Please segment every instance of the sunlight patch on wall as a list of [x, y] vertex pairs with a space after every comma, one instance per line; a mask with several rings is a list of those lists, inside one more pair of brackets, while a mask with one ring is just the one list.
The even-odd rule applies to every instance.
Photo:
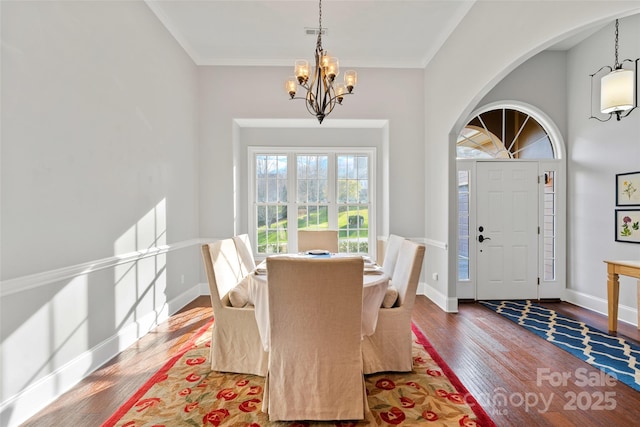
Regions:
[[[166, 309], [166, 254], [160, 254], [140, 259], [132, 263], [116, 266], [114, 271], [115, 279], [114, 283], [115, 301], [115, 325], [119, 330], [130, 323], [140, 323], [137, 328], [147, 330], [155, 325], [155, 318], [149, 317], [148, 313], [159, 312]], [[162, 199], [155, 207], [150, 210], [116, 240], [114, 244], [114, 255], [119, 256], [127, 254], [152, 250], [166, 245], [166, 199]]]
[[[2, 347], [3, 385], [2, 396], [11, 396], [23, 390], [38, 379], [55, 372], [58, 367], [75, 358], [78, 353], [88, 348], [88, 329], [87, 316], [88, 285], [87, 274], [76, 277], [63, 287], [45, 304], [24, 322], [10, 335], [4, 341]], [[58, 382], [64, 382], [64, 378], [45, 383], [52, 388], [51, 395], [56, 395], [63, 386]], [[80, 369], [89, 369], [89, 365], [80, 367]]]

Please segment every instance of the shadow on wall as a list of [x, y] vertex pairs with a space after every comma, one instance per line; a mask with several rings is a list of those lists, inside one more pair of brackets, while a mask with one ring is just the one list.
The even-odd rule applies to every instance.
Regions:
[[[166, 254], [161, 254], [156, 256], [142, 259], [132, 264], [115, 266], [114, 275], [114, 303], [115, 325], [116, 330], [120, 330], [130, 324], [138, 324], [142, 330], [147, 331], [157, 323], [157, 318], [149, 319], [147, 315], [162, 306], [166, 314], [167, 307], [166, 286]], [[143, 251], [166, 246], [167, 242], [166, 199], [163, 199], [152, 209], [116, 240], [114, 244], [114, 255]]]
[[126, 348], [168, 316], [166, 253], [144, 256], [139, 255], [152, 252], [166, 246], [166, 201], [164, 198], [117, 239], [114, 244], [114, 257], [83, 265], [67, 280], [50, 280], [56, 274], [46, 274], [26, 290], [2, 296], [2, 337], [0, 355], [1, 362], [0, 427], [18, 425], [107, 361], [114, 355]]

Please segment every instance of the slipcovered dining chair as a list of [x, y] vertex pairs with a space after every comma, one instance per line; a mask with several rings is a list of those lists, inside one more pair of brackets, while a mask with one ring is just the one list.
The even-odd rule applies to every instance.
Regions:
[[403, 241], [405, 240], [404, 237], [398, 236], [400, 235], [390, 234], [386, 242], [384, 252], [384, 256], [382, 266], [384, 273], [390, 278], [392, 278], [398, 256], [399, 251]]
[[229, 298], [229, 291], [243, 278], [240, 259], [234, 239], [225, 239], [201, 246], [205, 269], [210, 290], [214, 321], [212, 330], [211, 353], [211, 368], [216, 371], [250, 374], [265, 376], [267, 371], [268, 354], [264, 351], [256, 322], [254, 307], [232, 307]]
[[361, 343], [361, 327], [363, 280], [363, 259], [353, 257], [334, 259], [307, 259], [283, 256], [267, 258], [270, 339], [268, 372], [264, 390], [263, 411], [268, 413], [270, 421], [287, 420], [362, 420], [368, 410], [362, 368]]
[[364, 374], [388, 371], [399, 372], [407, 372], [412, 370], [412, 343], [411, 316], [415, 300], [417, 288], [424, 258], [425, 246], [405, 239], [401, 245], [392, 278], [392, 282], [398, 292], [398, 298], [395, 306], [388, 308], [380, 308], [374, 334], [363, 338], [362, 347]]
[[245, 276], [251, 273], [255, 270], [256, 266], [255, 260], [250, 240], [248, 234], [241, 234], [233, 237], [239, 257], [241, 265], [241, 269], [243, 276]]
[[302, 252], [319, 249], [320, 250], [326, 250], [332, 253], [338, 253], [338, 230], [298, 230], [298, 251]]

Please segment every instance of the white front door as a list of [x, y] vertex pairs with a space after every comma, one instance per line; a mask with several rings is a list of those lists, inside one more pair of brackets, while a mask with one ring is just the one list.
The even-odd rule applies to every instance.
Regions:
[[477, 257], [477, 279], [476, 296], [478, 300], [497, 299], [536, 299], [538, 295], [538, 162], [510, 161], [477, 162], [477, 228], [475, 232]]

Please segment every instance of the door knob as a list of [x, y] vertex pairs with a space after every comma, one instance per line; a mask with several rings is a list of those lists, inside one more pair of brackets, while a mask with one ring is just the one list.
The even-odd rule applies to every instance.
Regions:
[[480, 235], [478, 236], [478, 240], [481, 244], [484, 240], [491, 240], [490, 238], [486, 237], [482, 236], [484, 235]]

